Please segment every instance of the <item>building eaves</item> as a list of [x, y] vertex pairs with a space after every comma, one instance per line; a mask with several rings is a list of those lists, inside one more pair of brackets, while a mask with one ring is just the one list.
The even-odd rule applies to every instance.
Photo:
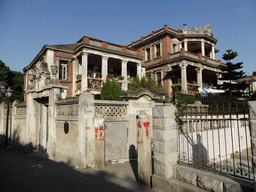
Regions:
[[24, 68], [23, 71], [24, 72], [33, 66], [37, 61], [43, 54], [47, 49], [54, 50], [62, 51], [64, 52], [73, 53], [74, 48], [75, 50], [76, 44], [67, 44], [65, 45], [44, 45], [41, 50], [32, 61], [29, 65]]
[[[171, 63], [178, 62], [184, 60], [190, 61], [191, 62], [200, 63], [207, 66], [215, 68], [218, 68], [219, 65], [215, 65], [208, 62], [206, 61], [208, 60], [203, 61], [196, 59], [186, 56], [181, 56], [173, 59], [171, 59], [157, 63], [156, 64], [148, 65], [147, 69], [148, 67], [148, 69], [155, 68], [155, 67]], [[223, 62], [222, 64], [224, 64]]]
[[150, 34], [144, 37], [142, 37], [142, 39], [136, 41], [128, 45], [127, 47], [133, 48], [140, 47], [144, 44], [148, 43], [150, 41], [154, 41], [152, 40], [156, 39], [161, 36], [167, 34], [171, 35], [177, 38], [181, 37], [179, 36], [177, 31], [169, 28], [168, 30], [164, 30], [164, 28], [163, 28], [159, 30], [155, 32], [154, 31], [154, 35]]
[[115, 54], [118, 55], [132, 58], [142, 60], [144, 59], [144, 57], [136, 55], [135, 55], [128, 53], [117, 51], [105, 48], [99, 47], [100, 46], [91, 45], [83, 43], [82, 43], [78, 46], [77, 46], [75, 50], [74, 51], [74, 52], [78, 52], [79, 50], [83, 48], [87, 48], [90, 49], [104, 52], [109, 53]]
[[202, 38], [207, 39], [215, 43], [216, 44], [218, 40], [211, 36], [209, 36], [205, 34], [187, 34], [179, 36], [180, 40], [182, 40], [186, 38]]

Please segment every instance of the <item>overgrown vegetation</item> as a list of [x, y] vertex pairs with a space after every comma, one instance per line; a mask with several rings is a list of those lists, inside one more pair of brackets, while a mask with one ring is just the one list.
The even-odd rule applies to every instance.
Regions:
[[194, 104], [195, 100], [196, 100], [194, 95], [191, 95], [185, 94], [179, 91], [180, 92], [175, 92], [175, 96], [176, 97], [172, 98], [172, 103], [176, 105], [175, 106], [180, 110], [183, 111], [185, 111], [189, 103], [190, 104]]
[[101, 89], [101, 95], [102, 99], [107, 100], [113, 100], [118, 101], [123, 99], [119, 97], [119, 94], [122, 92], [117, 82], [116, 82], [113, 78], [111, 82], [109, 78], [107, 78], [105, 83], [104, 81], [103, 83], [103, 87]]
[[134, 90], [140, 88], [144, 88], [148, 90], [154, 94], [156, 95], [160, 95], [161, 91], [163, 91], [164, 90], [162, 85], [158, 85], [156, 81], [152, 80], [151, 76], [149, 75], [145, 76], [147, 77], [142, 77], [140, 81], [139, 77], [138, 77], [134, 79], [133, 79], [131, 87], [130, 86], [129, 90]]

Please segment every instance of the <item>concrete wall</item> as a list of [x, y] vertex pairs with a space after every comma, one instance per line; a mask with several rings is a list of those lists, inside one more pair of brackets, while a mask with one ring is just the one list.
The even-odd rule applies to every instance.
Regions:
[[[26, 104], [20, 104], [19, 105], [17, 101], [14, 101], [10, 106], [9, 118], [8, 133], [8, 138], [12, 138], [11, 147], [15, 147], [17, 143], [20, 148], [20, 145], [25, 145], [26, 141]], [[3, 102], [0, 106], [0, 133], [1, 137], [0, 139], [1, 145], [4, 145], [5, 138], [6, 132], [6, 121], [7, 115], [6, 117], [7, 110], [7, 106]]]
[[11, 133], [12, 135], [12, 139], [18, 144], [25, 145], [26, 141], [26, 123], [27, 125], [26, 118], [26, 104], [17, 104], [16, 100], [12, 105], [12, 127]]
[[[76, 164], [81, 164], [81, 162], [78, 150], [78, 139], [79, 129], [79, 125], [78, 121], [75, 121], [70, 119], [67, 121], [64, 117], [63, 120], [57, 120], [55, 121], [56, 129], [56, 137], [57, 135], [56, 142], [56, 154], [55, 159], [61, 161], [63, 161], [67, 163]], [[64, 131], [64, 122], [68, 122], [69, 126], [69, 130], [67, 134]]]
[[[238, 152], [251, 147], [249, 127], [239, 127], [235, 126], [231, 128], [226, 128], [210, 130], [206, 130], [202, 131], [185, 133], [180, 135], [179, 147], [181, 158], [183, 158], [182, 155], [185, 155], [187, 160], [187, 158], [193, 158], [197, 159], [195, 154], [197, 150], [199, 154], [203, 156], [205, 160], [213, 160], [214, 158], [217, 163], [220, 159], [224, 160], [225, 157], [230, 158], [231, 154]], [[237, 121], [233, 123], [237, 125]]]

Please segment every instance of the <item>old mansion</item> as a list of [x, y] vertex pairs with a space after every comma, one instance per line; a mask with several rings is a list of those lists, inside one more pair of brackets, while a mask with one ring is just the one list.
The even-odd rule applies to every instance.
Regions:
[[157, 31], [153, 31], [148, 35], [137, 40], [126, 46], [119, 45], [101, 40], [85, 36], [73, 44], [53, 45], [45, 45], [30, 64], [23, 69], [25, 74], [25, 91], [41, 93], [50, 81], [54, 81], [65, 87], [62, 94], [68, 97], [73, 97], [78, 95], [84, 91], [89, 91], [96, 96], [94, 97], [99, 99], [102, 82], [109, 78], [115, 78], [122, 90], [127, 91], [133, 79], [138, 76], [140, 78], [148, 74], [159, 84], [162, 84], [166, 92], [170, 95], [175, 89], [184, 92], [198, 92], [198, 88], [207, 85], [210, 87], [216, 87], [218, 82], [218, 66], [222, 64], [220, 60], [216, 60], [216, 53], [218, 51], [215, 47], [217, 41], [211, 32], [211, 28], [209, 24], [202, 28], [200, 27], [188, 28], [185, 23], [182, 30], [175, 30], [166, 25]]

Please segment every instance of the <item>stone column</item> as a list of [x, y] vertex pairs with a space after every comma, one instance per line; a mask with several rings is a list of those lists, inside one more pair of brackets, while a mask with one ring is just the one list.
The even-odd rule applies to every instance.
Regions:
[[[55, 103], [58, 99], [57, 96], [58, 96], [60, 92], [60, 88], [56, 88], [52, 87], [54, 88], [49, 89], [49, 97], [48, 114], [48, 136], [47, 149], [47, 153], [48, 153], [50, 158], [53, 159], [56, 157], [56, 133], [55, 116]], [[28, 121], [27, 123], [29, 123]]]
[[[34, 94], [36, 93], [31, 92], [27, 92], [27, 106], [26, 123], [26, 139], [25, 143], [26, 147], [30, 147], [28, 146], [32, 144], [33, 144], [33, 134], [36, 128], [36, 105], [36, 101], [34, 101]], [[28, 149], [30, 148], [26, 148]]]
[[124, 78], [122, 84], [122, 90], [124, 91], [128, 91], [128, 87], [127, 76], [127, 61], [123, 60], [121, 62], [122, 64], [121, 68], [122, 66], [122, 75]]
[[187, 76], [186, 67], [189, 65], [185, 63], [181, 63], [179, 66], [181, 67], [181, 86], [182, 92], [187, 92]]
[[145, 67], [142, 67], [142, 77], [145, 77], [146, 75], [146, 71]]
[[185, 51], [188, 51], [188, 40], [184, 40], [184, 47]]
[[83, 52], [82, 55], [82, 75], [81, 86], [81, 90], [82, 92], [87, 90], [88, 86], [88, 81], [87, 77], [88, 69], [88, 57], [89, 53], [85, 52]]
[[142, 63], [137, 63], [137, 75], [139, 78], [140, 80], [141, 78], [141, 71]]
[[254, 185], [254, 192], [256, 192], [256, 101], [250, 101], [248, 102], [249, 108], [249, 125], [251, 140], [251, 144], [252, 158], [252, 162]]
[[178, 130], [176, 124], [176, 118], [175, 114], [177, 110], [175, 106], [171, 104], [167, 104], [163, 105], [156, 105], [153, 109], [153, 138], [154, 138], [153, 142], [154, 146], [153, 148], [154, 156], [154, 174], [162, 177], [167, 178], [173, 177], [173, 173], [172, 166], [177, 164], [178, 156]]
[[94, 118], [95, 136], [95, 167], [99, 169], [105, 168], [104, 167], [104, 120], [102, 115], [97, 114], [95, 118]]
[[108, 58], [110, 57], [102, 56], [102, 79], [105, 83], [106, 82], [108, 71]]
[[89, 92], [82, 92], [80, 96], [79, 97], [79, 128], [78, 147], [80, 158], [82, 162], [82, 166], [85, 167], [95, 167], [95, 141], [94, 120], [94, 96]]
[[201, 50], [202, 56], [205, 56], [205, 49], [204, 40], [201, 40]]
[[171, 71], [173, 70], [172, 67], [171, 68], [168, 64], [168, 82], [169, 86], [168, 84], [169, 90], [169, 96], [171, 97], [173, 92], [172, 87], [173, 83], [172, 80], [172, 76]]
[[141, 112], [138, 116], [137, 125], [137, 134], [138, 154], [138, 178], [139, 182], [144, 184], [148, 186], [150, 186], [150, 182], [152, 174], [152, 170], [151, 153], [151, 126], [150, 121], [147, 114], [145, 112]]
[[201, 87], [203, 86], [202, 73], [203, 68], [201, 67], [200, 67], [196, 69], [197, 71], [197, 84], [200, 88]]
[[216, 59], [215, 50], [215, 45], [212, 45], [212, 59]]

